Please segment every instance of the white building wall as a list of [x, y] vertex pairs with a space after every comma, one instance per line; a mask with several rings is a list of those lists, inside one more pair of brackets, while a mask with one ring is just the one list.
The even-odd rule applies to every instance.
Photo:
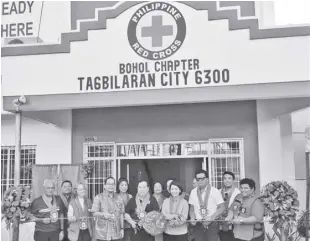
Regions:
[[283, 176], [282, 179], [286, 181], [295, 188], [296, 188], [295, 168], [294, 157], [294, 149], [292, 133], [292, 127], [291, 114], [287, 114], [279, 117], [280, 127], [281, 152]]
[[272, 113], [268, 112], [268, 103], [265, 101], [257, 101], [257, 112], [258, 134], [259, 158], [260, 183], [262, 187], [272, 180], [283, 180], [283, 171], [282, 160], [281, 145], [280, 122]]
[[[272, 181], [278, 181], [286, 180], [291, 186], [295, 188], [299, 195], [300, 207], [301, 209], [305, 209], [306, 192], [306, 179], [301, 170], [305, 170], [305, 142], [304, 131], [306, 126], [310, 124], [310, 108], [300, 111], [291, 113], [291, 107], [285, 101], [274, 104], [275, 100], [263, 100], [257, 102], [258, 139], [259, 151], [259, 161], [260, 181], [261, 187]], [[277, 107], [277, 111], [273, 108]]]
[[296, 168], [295, 172], [296, 180], [296, 189], [299, 195], [300, 205], [304, 210], [306, 206], [306, 198], [305, 194], [306, 188], [306, 172], [305, 165], [306, 167], [305, 146], [306, 148], [305, 130], [306, 126], [310, 125], [310, 107], [305, 109], [292, 113], [292, 131], [294, 151], [294, 160]]
[[[72, 129], [72, 113], [70, 109], [65, 111], [56, 111], [52, 117], [58, 119], [59, 126], [57, 126], [24, 117], [22, 119], [22, 145], [37, 145], [36, 158], [36, 164], [67, 164], [71, 163]], [[15, 145], [15, 115], [2, 115], [1, 132], [1, 146]], [[51, 113], [45, 113], [47, 114], [51, 115]]]

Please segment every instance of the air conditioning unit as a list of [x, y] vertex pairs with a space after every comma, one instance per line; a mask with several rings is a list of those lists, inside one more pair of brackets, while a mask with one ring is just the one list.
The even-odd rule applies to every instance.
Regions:
[[43, 43], [43, 40], [39, 37], [19, 37], [17, 38], [4, 38], [2, 42], [2, 48], [3, 46], [14, 45], [22, 45], [20, 44], [31, 45], [38, 43]]

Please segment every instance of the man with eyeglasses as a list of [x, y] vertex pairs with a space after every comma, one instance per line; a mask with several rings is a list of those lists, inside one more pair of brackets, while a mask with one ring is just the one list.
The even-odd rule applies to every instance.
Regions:
[[115, 179], [112, 177], [108, 177], [105, 181], [104, 192], [96, 196], [93, 203], [92, 208], [93, 216], [97, 218], [94, 233], [95, 238], [99, 241], [107, 240], [112, 241], [122, 240], [124, 233], [124, 227], [123, 229], [124, 221], [124, 206], [123, 201], [115, 192]]
[[218, 233], [218, 226], [217, 222], [213, 222], [225, 211], [225, 206], [224, 201], [221, 194], [219, 190], [213, 187], [209, 183], [209, 178], [208, 173], [204, 170], [198, 170], [195, 175], [197, 182], [197, 187], [191, 191], [190, 198], [189, 197], [190, 211], [191, 223], [194, 227], [194, 235], [195, 241], [203, 241], [207, 240], [210, 241], [218, 241], [219, 238]]
[[[234, 173], [233, 173], [229, 171], [225, 171], [223, 174], [222, 178], [223, 182], [222, 184], [223, 188], [220, 191], [224, 200], [226, 209], [224, 213], [222, 214], [220, 219], [224, 220], [227, 217], [228, 211], [235, 199], [238, 194], [240, 194], [240, 190], [238, 189], [234, 183], [235, 177]], [[219, 230], [220, 228], [219, 236], [221, 241], [230, 241], [234, 240], [233, 228], [232, 224], [228, 224], [227, 222], [219, 222]]]

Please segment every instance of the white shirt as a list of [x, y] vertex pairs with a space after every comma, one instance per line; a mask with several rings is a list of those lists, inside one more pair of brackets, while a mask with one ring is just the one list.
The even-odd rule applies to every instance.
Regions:
[[[72, 217], [74, 213], [73, 208], [69, 203], [68, 210], [68, 217]], [[78, 198], [79, 201], [81, 205], [83, 211], [84, 209], [84, 198]]]
[[[229, 208], [231, 206], [236, 196], [241, 193], [239, 189], [238, 188], [234, 188], [234, 190], [230, 199], [228, 206]], [[223, 189], [220, 189], [220, 191], [221, 193]]]
[[[210, 194], [207, 207], [208, 216], [209, 216], [213, 215], [216, 211], [217, 210], [217, 206], [223, 203], [224, 203], [224, 201], [221, 194], [219, 190], [213, 187], [211, 187]], [[199, 200], [197, 194], [197, 188], [199, 187], [197, 187], [191, 191], [189, 199], [189, 204], [193, 205], [196, 219], [202, 219], [202, 217], [200, 213], [200, 207]], [[207, 188], [206, 188], [202, 194], [202, 201], [204, 202], [205, 193]]]

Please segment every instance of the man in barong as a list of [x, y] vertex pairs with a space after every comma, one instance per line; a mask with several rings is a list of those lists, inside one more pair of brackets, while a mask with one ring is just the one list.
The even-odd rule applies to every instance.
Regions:
[[92, 208], [93, 216], [96, 217], [94, 235], [97, 241], [109, 240], [110, 241], [120, 241], [124, 236], [124, 205], [123, 201], [121, 197], [115, 193], [115, 179], [112, 177], [108, 177], [105, 181], [105, 188], [104, 192], [96, 196], [93, 203]]
[[[67, 219], [68, 207], [68, 206], [73, 196], [72, 191], [72, 182], [68, 180], [66, 180], [62, 182], [61, 186], [61, 190], [60, 197], [64, 205], [64, 211], [65, 219], [66, 217]], [[63, 241], [69, 241], [68, 237], [68, 233], [67, 230], [69, 226], [68, 220], [66, 219], [64, 221], [64, 228], [65, 226], [64, 233], [64, 237]]]
[[54, 195], [55, 190], [56, 186], [54, 180], [46, 179], [43, 184], [44, 188], [44, 194], [33, 201], [30, 209], [33, 216], [32, 221], [36, 222], [34, 236], [34, 241], [56, 241], [63, 240], [64, 236], [64, 224], [63, 220], [64, 216], [64, 207], [62, 202], [59, 197]]

